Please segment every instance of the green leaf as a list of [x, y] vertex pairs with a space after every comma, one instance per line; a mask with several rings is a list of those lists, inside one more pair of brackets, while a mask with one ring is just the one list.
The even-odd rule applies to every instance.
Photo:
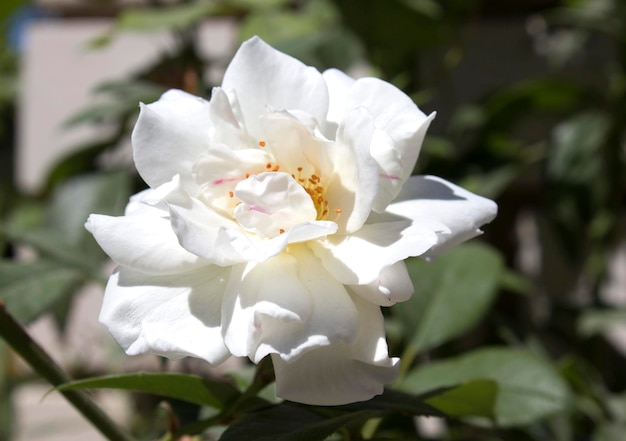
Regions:
[[0, 20], [4, 20], [8, 17], [19, 7], [26, 4], [26, 0], [3, 0], [0, 4]]
[[410, 372], [398, 386], [401, 390], [412, 393], [420, 393], [433, 388], [450, 386], [480, 379], [494, 380], [498, 385], [495, 413], [495, 422], [502, 427], [527, 424], [568, 409], [571, 399], [570, 392], [566, 383], [548, 362], [525, 350], [506, 348], [485, 348], [451, 359], [432, 363]]
[[29, 263], [6, 261], [0, 261], [0, 298], [6, 305], [7, 310], [20, 322], [27, 323], [35, 319], [41, 314], [51, 309], [56, 303], [69, 297], [84, 281], [80, 272], [48, 261], [28, 262]]
[[97, 213], [115, 215], [121, 214], [130, 196], [130, 181], [127, 173], [111, 173], [80, 176], [63, 183], [55, 190], [49, 212], [49, 225], [62, 233], [64, 239], [70, 244], [77, 245], [86, 242], [93, 243], [91, 236], [84, 227], [85, 222], [90, 213]]
[[478, 416], [488, 418], [492, 420], [495, 418], [495, 407], [498, 390], [498, 384], [492, 380], [475, 380], [463, 384], [457, 387], [445, 391], [426, 400], [426, 402], [450, 416]]
[[120, 389], [153, 394], [220, 409], [232, 402], [241, 395], [235, 387], [227, 383], [214, 381], [193, 375], [170, 373], [133, 373], [135, 374], [115, 375], [91, 378], [67, 383], [58, 387], [59, 391], [86, 389]]
[[578, 333], [584, 337], [590, 337], [596, 335], [601, 334], [611, 327], [619, 324], [623, 325], [626, 324], [626, 310], [615, 309], [599, 310], [588, 310], [583, 312], [578, 321]]
[[418, 416], [446, 416], [441, 411], [429, 404], [429, 400], [435, 395], [443, 394], [450, 389], [445, 387], [445, 390], [429, 391], [425, 394], [419, 395], [408, 394], [401, 391], [391, 389], [387, 389], [381, 394], [367, 401], [340, 406], [335, 406], [334, 409], [351, 411], [374, 410], [403, 413]]
[[233, 423], [220, 437], [220, 441], [321, 441], [348, 424], [362, 423], [371, 418], [381, 416], [381, 411], [371, 410], [364, 410], [346, 413], [330, 417], [326, 417], [314, 412], [305, 406], [288, 402], [287, 402], [247, 415]]
[[57, 187], [46, 212], [43, 224], [32, 228], [26, 228], [15, 219], [10, 219], [4, 224], [0, 223], [0, 231], [13, 241], [30, 246], [42, 256], [82, 271], [93, 276], [98, 275], [100, 263], [105, 256], [92, 237], [84, 228], [84, 224], [90, 213], [118, 214], [122, 212], [130, 193], [130, 178], [124, 173], [112, 173], [80, 176], [67, 181]]
[[[418, 259], [411, 259], [406, 262], [415, 288], [415, 293], [409, 301], [393, 308], [394, 313], [402, 318], [406, 331], [413, 334], [409, 347], [412, 354], [432, 348], [464, 333], [478, 322], [490, 306], [497, 292], [498, 284], [503, 272], [503, 264], [500, 255], [490, 247], [477, 243], [464, 245], [437, 258], [432, 264]], [[403, 356], [404, 363], [411, 362]], [[409, 360], [413, 357], [407, 354]]]
[[597, 427], [592, 437], [592, 441], [622, 441], [624, 438], [624, 434], [626, 431], [626, 424], [622, 423], [614, 423], [608, 422], [602, 424]]
[[86, 123], [100, 123], [103, 121], [118, 121], [139, 111], [139, 102], [155, 102], [166, 89], [151, 82], [136, 80], [130, 80], [128, 81], [113, 81], [105, 82], [97, 86], [92, 92], [99, 96], [106, 95], [108, 99], [106, 102], [92, 105], [81, 109], [63, 123], [65, 129], [81, 124]]
[[224, 8], [217, 2], [212, 2], [204, 0], [199, 0], [194, 2], [159, 8], [145, 9], [129, 9], [123, 12], [119, 17], [115, 25], [116, 30], [133, 31], [179, 30], [187, 28], [198, 22], [206, 16], [220, 12]]
[[579, 114], [572, 119], [558, 125], [553, 132], [553, 150], [549, 158], [547, 172], [553, 179], [570, 184], [587, 184], [597, 177], [601, 169], [601, 156], [599, 152], [608, 130], [609, 121], [606, 115], [598, 113]]
[[372, 418], [379, 418], [394, 413], [429, 416], [444, 416], [443, 413], [424, 401], [425, 397], [408, 394], [400, 391], [386, 389], [384, 393], [368, 401], [330, 407], [312, 407], [289, 402], [284, 402], [278, 405], [270, 406], [249, 414], [232, 424], [221, 437], [219, 441], [244, 441], [248, 440], [263, 441], [311, 441], [324, 440], [333, 433], [346, 426], [360, 424]]

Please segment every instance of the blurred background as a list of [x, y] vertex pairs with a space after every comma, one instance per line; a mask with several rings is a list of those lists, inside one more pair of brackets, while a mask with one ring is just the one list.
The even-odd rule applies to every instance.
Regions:
[[[127, 358], [97, 321], [103, 283], [113, 267], [82, 226], [89, 212], [120, 214], [129, 196], [145, 187], [133, 169], [129, 139], [140, 101], [154, 102], [165, 89], [176, 87], [208, 98], [241, 41], [253, 35], [321, 70], [334, 66], [356, 77], [373, 75], [385, 79], [408, 93], [425, 113], [437, 111], [415, 171], [440, 176], [499, 202], [500, 213], [481, 239], [429, 265], [417, 260], [409, 262], [417, 293], [407, 306], [386, 310], [390, 351], [420, 365], [493, 345], [526, 348], [549, 363], [569, 391], [567, 400], [496, 429], [455, 421], [427, 426], [418, 422], [411, 439], [575, 440], [618, 441], [626, 434], [626, 66], [626, 3], [621, 0], [155, 0], [151, 1], [81, 0], [3, 0], [0, 6], [0, 208], [0, 300], [73, 377], [162, 369], [163, 362], [153, 357]], [[56, 393], [41, 399], [49, 389], [0, 341], [0, 440], [102, 440]], [[154, 439], [160, 431], [158, 400], [139, 395], [99, 393], [98, 398], [109, 412], [143, 439]], [[458, 314], [448, 319], [459, 325], [443, 337], [426, 342], [413, 338], [435, 297]], [[218, 375], [236, 365], [244, 377], [247, 368], [240, 361], [216, 371], [191, 360], [174, 364], [173, 369]], [[449, 306], [477, 303], [471, 311]]]

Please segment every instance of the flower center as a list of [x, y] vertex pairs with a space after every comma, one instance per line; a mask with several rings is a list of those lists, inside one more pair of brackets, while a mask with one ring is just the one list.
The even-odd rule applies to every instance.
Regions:
[[[330, 214], [329, 203], [325, 196], [326, 192], [326, 189], [322, 183], [322, 179], [317, 174], [312, 173], [308, 176], [302, 173], [304, 169], [301, 165], [296, 168], [296, 173], [291, 173], [291, 177], [303, 188], [310, 197], [313, 202], [317, 213], [316, 220], [328, 220]], [[280, 169], [280, 165], [269, 162], [265, 166], [267, 172], [278, 172]], [[266, 147], [266, 142], [262, 140], [258, 142], [258, 146], [262, 148]], [[341, 209], [338, 208], [333, 211], [336, 213], [335, 221], [341, 213]]]

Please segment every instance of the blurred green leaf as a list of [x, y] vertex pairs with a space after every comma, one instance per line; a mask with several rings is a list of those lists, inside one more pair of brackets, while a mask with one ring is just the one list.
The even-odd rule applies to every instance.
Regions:
[[0, 4], [0, 20], [4, 20], [11, 14], [19, 7], [26, 4], [26, 0], [3, 0]]
[[597, 113], [584, 113], [556, 126], [553, 132], [553, 149], [548, 162], [548, 174], [555, 180], [570, 184], [581, 184], [588, 183], [596, 177], [600, 171], [601, 165], [601, 158], [599, 151], [608, 131], [609, 123], [607, 116]]
[[134, 80], [127, 81], [116, 81], [106, 82], [101, 84], [92, 91], [96, 96], [107, 95], [107, 102], [96, 104], [86, 108], [81, 109], [63, 123], [65, 129], [86, 123], [100, 123], [104, 121], [117, 121], [130, 114], [138, 112], [140, 102], [152, 102], [157, 100], [164, 91], [164, 88], [153, 83], [144, 81]]
[[616, 325], [626, 325], [626, 310], [616, 309], [609, 309], [603, 310], [591, 309], [582, 312], [578, 322], [578, 331], [581, 336], [586, 337], [590, 337], [595, 335], [602, 334], [610, 328]]
[[422, 15], [435, 19], [441, 18], [443, 14], [443, 9], [441, 5], [437, 2], [433, 0], [399, 0], [406, 6]]
[[575, 2], [566, 7], [558, 8], [552, 10], [545, 14], [548, 23], [552, 25], [569, 26], [576, 28], [590, 30], [598, 32], [607, 33], [614, 36], [619, 36], [620, 30], [623, 25], [620, 21], [620, 17], [616, 12], [615, 3], [622, 0], [589, 0]]
[[70, 297], [73, 293], [85, 280], [80, 272], [49, 261], [25, 262], [0, 261], [0, 298], [6, 305], [7, 310], [19, 321], [23, 323], [29, 323], [43, 313], [48, 311], [57, 303]]
[[102, 173], [76, 177], [63, 183], [55, 189], [49, 209], [48, 220], [49, 226], [60, 232], [68, 243], [74, 245], [82, 245], [85, 241], [89, 244], [93, 243], [91, 236], [84, 227], [87, 217], [92, 213], [118, 215], [122, 213], [130, 195], [130, 181], [127, 173]]
[[623, 441], [626, 430], [626, 423], [616, 423], [608, 422], [598, 426], [591, 439], [593, 441]]
[[410, 364], [413, 355], [439, 345], [467, 331], [479, 321], [490, 306], [497, 292], [498, 284], [503, 272], [503, 262], [497, 251], [483, 244], [471, 243], [456, 248], [437, 258], [431, 263], [418, 259], [408, 259], [407, 266], [415, 288], [415, 293], [410, 300], [391, 309], [404, 321], [406, 333], [411, 336], [408, 350], [412, 355], [403, 356], [403, 361]]
[[488, 418], [492, 421], [495, 417], [495, 408], [498, 390], [498, 385], [495, 381], [489, 380], [474, 380], [453, 388], [424, 401], [450, 416], [476, 416]]
[[570, 406], [571, 396], [567, 385], [550, 363], [525, 350], [506, 348], [483, 348], [452, 359], [434, 362], [411, 371], [398, 385], [399, 390], [414, 393], [420, 393], [432, 388], [449, 386], [479, 379], [485, 379], [497, 381], [498, 389], [495, 410], [495, 421], [497, 425], [504, 427], [528, 424], [549, 416], [566, 411]]
[[530, 293], [530, 292], [533, 287], [533, 282], [523, 275], [512, 270], [505, 270], [502, 275], [501, 282], [501, 288], [514, 292], [514, 293], [526, 295]]
[[120, 214], [128, 200], [130, 192], [130, 181], [126, 173], [108, 173], [81, 176], [67, 181], [57, 187], [46, 210], [44, 222], [33, 228], [28, 228], [17, 219], [10, 218], [4, 223], [0, 223], [0, 231], [15, 243], [30, 246], [42, 256], [95, 277], [99, 274], [99, 266], [105, 255], [84, 227], [88, 215], [92, 213]]
[[230, 384], [211, 380], [194, 375], [171, 373], [133, 373], [135, 374], [116, 375], [96, 377], [75, 381], [61, 385], [57, 389], [61, 391], [87, 389], [120, 389], [153, 394], [219, 409], [223, 408], [231, 403], [241, 395], [239, 391]]
[[275, 10], [266, 10], [264, 9], [250, 15], [243, 21], [239, 31], [242, 41], [256, 35], [262, 35], [267, 42], [272, 45], [278, 47], [282, 42], [302, 37], [314, 33], [318, 28], [320, 24], [315, 18], [298, 13], [289, 11]]
[[130, 31], [180, 30], [190, 27], [205, 17], [223, 11], [220, 2], [209, 1], [205, 0], [199, 0], [193, 2], [181, 4], [177, 4], [159, 8], [127, 9], [120, 15], [115, 25], [115, 30]]

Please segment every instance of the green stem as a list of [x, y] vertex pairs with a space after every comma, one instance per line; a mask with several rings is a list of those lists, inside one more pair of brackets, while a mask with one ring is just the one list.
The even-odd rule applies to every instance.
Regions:
[[[23, 328], [11, 315], [6, 309], [4, 303], [0, 301], [0, 336], [32, 367], [35, 372], [55, 387], [71, 381], [69, 377], [31, 337], [27, 334]], [[95, 403], [87, 394], [81, 391], [68, 390], [59, 392], [110, 441], [135, 441], [131, 437], [119, 428]]]

